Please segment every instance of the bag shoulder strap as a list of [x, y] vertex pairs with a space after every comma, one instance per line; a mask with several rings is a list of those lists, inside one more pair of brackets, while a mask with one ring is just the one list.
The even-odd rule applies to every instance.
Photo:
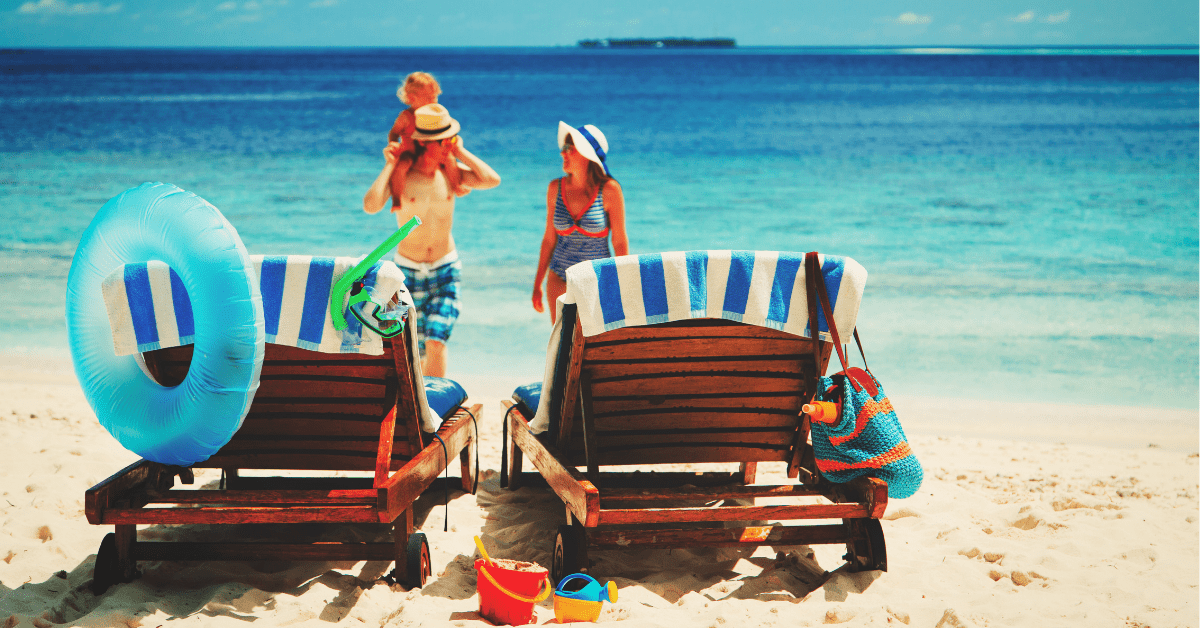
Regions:
[[856, 326], [853, 332], [853, 336], [855, 340], [864, 364], [864, 370], [869, 373], [870, 371], [867, 361], [865, 357], [865, 354]]
[[[825, 317], [831, 338], [843, 368], [843, 372], [849, 371], [849, 367], [835, 323], [819, 259], [818, 253], [814, 251], [806, 254], [805, 262], [806, 282], [809, 287], [810, 333], [813, 337], [815, 354], [819, 335], [819, 322], [816, 314], [814, 301], [818, 303]], [[852, 378], [848, 378], [852, 386], [858, 389], [857, 382]]]
[[817, 331], [819, 327], [818, 304], [818, 299], [815, 286], [817, 273], [813, 271], [813, 264], [811, 260], [816, 258], [816, 252], [811, 252], [806, 255], [805, 262], [805, 274], [810, 334], [812, 342], [812, 351], [814, 362], [814, 368], [819, 369], [815, 376], [819, 377], [823, 374], [819, 370], [821, 362], [821, 351], [819, 335]]

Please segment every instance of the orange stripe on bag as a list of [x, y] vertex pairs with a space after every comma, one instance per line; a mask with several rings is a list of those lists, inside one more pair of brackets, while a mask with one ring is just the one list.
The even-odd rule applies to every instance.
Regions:
[[840, 445], [859, 436], [871, 419], [880, 414], [887, 414], [895, 411], [886, 396], [881, 403], [872, 399], [865, 402], [862, 408], [856, 418], [855, 428], [853, 432], [846, 436], [829, 436], [830, 443], [835, 446]]
[[907, 442], [901, 442], [890, 450], [872, 458], [850, 464], [833, 460], [821, 460], [821, 467], [822, 471], [832, 472], [866, 468], [880, 468], [886, 465], [903, 459], [913, 454]]

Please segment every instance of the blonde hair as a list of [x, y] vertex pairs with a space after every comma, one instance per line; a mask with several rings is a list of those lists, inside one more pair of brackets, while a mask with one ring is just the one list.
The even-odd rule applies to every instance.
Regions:
[[401, 102], [407, 105], [411, 104], [409, 101], [408, 96], [412, 91], [421, 89], [433, 91], [435, 96], [440, 95], [442, 91], [438, 82], [433, 75], [425, 72], [413, 72], [408, 75], [401, 86], [397, 89], [397, 95]]

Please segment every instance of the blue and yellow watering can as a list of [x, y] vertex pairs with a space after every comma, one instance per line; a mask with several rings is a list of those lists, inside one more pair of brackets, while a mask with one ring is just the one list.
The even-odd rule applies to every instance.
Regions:
[[556, 618], [559, 623], [576, 622], [594, 622], [598, 619], [604, 599], [614, 604], [618, 597], [617, 586], [611, 581], [603, 586], [593, 578], [585, 574], [577, 573], [561, 579], [554, 593], [554, 609]]

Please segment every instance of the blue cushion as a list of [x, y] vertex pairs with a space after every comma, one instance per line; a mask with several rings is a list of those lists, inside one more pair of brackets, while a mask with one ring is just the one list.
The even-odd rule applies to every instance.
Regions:
[[463, 387], [453, 380], [437, 377], [424, 377], [424, 386], [429, 406], [440, 418], [445, 419], [454, 414], [466, 400], [468, 396]]
[[513, 394], [513, 398], [518, 402], [518, 405], [523, 405], [522, 412], [528, 410], [528, 415], [530, 419], [536, 414], [542, 393], [542, 382], [536, 382], [516, 388]]

